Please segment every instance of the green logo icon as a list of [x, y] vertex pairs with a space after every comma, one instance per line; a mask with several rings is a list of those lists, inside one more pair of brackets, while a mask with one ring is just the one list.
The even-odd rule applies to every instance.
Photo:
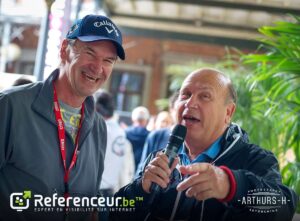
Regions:
[[31, 197], [31, 191], [30, 191], [27, 190], [22, 193], [12, 193], [10, 196], [10, 206], [11, 208], [16, 210], [20, 212], [25, 209], [28, 209], [29, 207], [29, 200]]

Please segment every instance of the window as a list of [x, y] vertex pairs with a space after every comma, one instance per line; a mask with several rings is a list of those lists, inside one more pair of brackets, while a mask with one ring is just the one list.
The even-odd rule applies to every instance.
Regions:
[[121, 111], [132, 111], [134, 108], [143, 104], [143, 92], [145, 77], [144, 73], [140, 72], [128, 71], [114, 71], [111, 77], [110, 85], [109, 89], [112, 94], [116, 96], [114, 96], [116, 106], [116, 110]]

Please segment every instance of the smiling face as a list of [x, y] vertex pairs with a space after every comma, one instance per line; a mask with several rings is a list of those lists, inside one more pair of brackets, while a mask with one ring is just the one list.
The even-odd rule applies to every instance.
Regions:
[[84, 100], [86, 97], [91, 95], [99, 89], [108, 78], [111, 75], [113, 66], [117, 58], [117, 54], [115, 45], [110, 41], [81, 42], [80, 40], [72, 41], [64, 40], [60, 51], [61, 63], [60, 74], [61, 72], [60, 78], [64, 79], [66, 91], [65, 92]]
[[186, 78], [181, 87], [179, 97], [176, 104], [178, 122], [187, 127], [186, 142], [187, 146], [197, 147], [203, 149], [203, 150], [207, 148], [219, 137], [224, 133], [230, 121], [235, 109], [235, 105], [231, 99], [228, 99], [229, 95], [228, 85], [230, 84], [230, 80], [215, 70], [211, 69], [201, 69], [192, 73]]

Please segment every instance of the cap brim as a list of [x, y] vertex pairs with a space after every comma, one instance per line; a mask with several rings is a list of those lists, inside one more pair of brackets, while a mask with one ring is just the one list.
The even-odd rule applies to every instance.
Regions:
[[117, 54], [120, 59], [125, 60], [125, 52], [121, 44], [115, 40], [110, 38], [97, 36], [81, 36], [77, 37], [80, 41], [87, 42], [99, 41], [103, 40], [107, 40], [112, 41], [115, 45], [117, 49]]

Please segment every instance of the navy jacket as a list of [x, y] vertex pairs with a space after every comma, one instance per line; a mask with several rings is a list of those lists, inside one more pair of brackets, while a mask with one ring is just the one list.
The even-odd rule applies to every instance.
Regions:
[[135, 170], [137, 169], [139, 161], [140, 161], [144, 145], [146, 139], [149, 133], [149, 132], [145, 127], [135, 126], [131, 126], [127, 128], [126, 127], [125, 134], [126, 132], [126, 137], [130, 142], [132, 145], [133, 152], [134, 154], [135, 166]]
[[148, 155], [153, 152], [164, 148], [167, 144], [168, 143], [171, 132], [171, 129], [169, 128], [162, 128], [164, 129], [160, 129], [152, 131], [148, 135], [144, 145], [143, 150], [140, 161], [139, 162], [138, 167], [136, 170], [138, 176], [138, 173], [142, 168], [145, 161]]
[[[183, 178], [176, 168], [171, 175], [170, 185], [156, 196], [152, 202], [149, 194], [143, 191], [141, 183], [141, 177], [144, 171], [141, 171], [139, 177], [130, 184], [120, 189], [116, 196], [120, 196], [128, 198], [136, 199], [136, 197], [143, 197], [143, 201], [137, 202], [135, 213], [123, 212], [114, 212], [110, 214], [111, 220], [135, 220], [139, 221], [146, 220], [160, 220], [219, 221], [244, 221], [248, 220], [263, 221], [287, 221], [291, 220], [295, 211], [297, 200], [296, 194], [290, 189], [282, 184], [277, 160], [272, 153], [253, 144], [249, 144], [247, 140], [247, 135], [237, 126], [231, 125], [221, 139], [221, 150], [219, 155], [213, 160], [216, 166], [224, 165], [231, 169], [237, 184], [236, 192], [231, 202], [223, 203], [218, 200], [213, 198], [203, 201], [198, 201], [194, 198], [187, 198], [184, 193], [178, 193], [176, 187]], [[261, 205], [263, 202], [247, 202], [254, 193], [263, 194], [280, 199], [286, 199], [281, 202], [272, 201], [271, 205]], [[155, 155], [155, 152], [148, 157], [145, 163], [145, 167]], [[254, 196], [257, 200], [262, 195]], [[271, 206], [273, 209], [269, 208], [263, 206]]]

